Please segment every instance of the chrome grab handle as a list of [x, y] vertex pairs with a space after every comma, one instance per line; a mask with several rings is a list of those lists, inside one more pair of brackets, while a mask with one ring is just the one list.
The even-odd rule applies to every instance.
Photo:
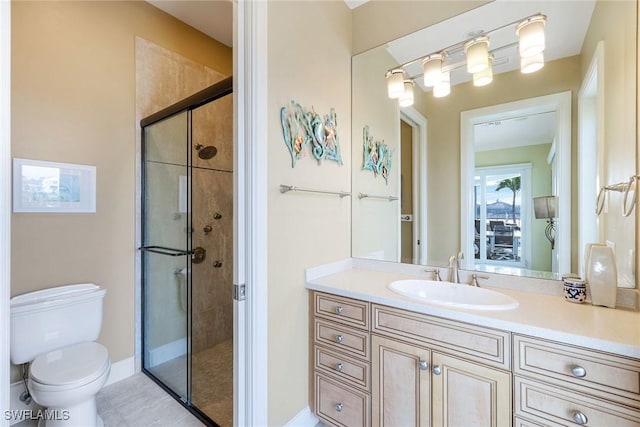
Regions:
[[344, 338], [343, 335], [337, 335], [335, 338], [336, 342], [338, 343], [342, 343]]
[[343, 408], [343, 404], [341, 403], [337, 403], [339, 404], [336, 404], [335, 408], [337, 412], [342, 412]]
[[442, 371], [440, 366], [438, 365], [437, 365], [433, 367], [433, 373], [436, 375], [440, 375]]
[[335, 371], [342, 372], [343, 370], [343, 364], [341, 363], [337, 363], [335, 369], [337, 370]]
[[586, 371], [583, 367], [576, 365], [571, 368], [571, 373], [577, 378], [582, 378], [586, 376]]
[[575, 411], [572, 413], [572, 417], [575, 423], [579, 425], [585, 425], [588, 423], [588, 419], [586, 415], [583, 413], [579, 411]]
[[336, 314], [341, 315], [343, 312], [343, 307], [341, 306], [337, 306], [335, 310]]
[[428, 362], [425, 360], [420, 360], [419, 363], [419, 369], [422, 370], [427, 370], [428, 368]]
[[170, 256], [185, 256], [193, 254], [191, 251], [187, 251], [183, 250], [160, 246], [143, 246], [138, 249], [143, 252], [150, 252]]

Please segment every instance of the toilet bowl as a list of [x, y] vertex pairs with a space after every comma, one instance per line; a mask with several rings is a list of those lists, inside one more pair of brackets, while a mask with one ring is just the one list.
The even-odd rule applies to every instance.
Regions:
[[102, 319], [102, 301], [105, 293], [104, 289], [92, 284], [57, 287], [15, 297], [11, 301], [11, 359], [14, 364], [30, 363], [27, 387], [34, 401], [45, 408], [39, 422], [40, 427], [60, 427], [65, 426], [102, 427], [103, 423], [96, 410], [95, 396], [107, 381], [111, 367], [107, 349], [96, 341], [100, 330]]

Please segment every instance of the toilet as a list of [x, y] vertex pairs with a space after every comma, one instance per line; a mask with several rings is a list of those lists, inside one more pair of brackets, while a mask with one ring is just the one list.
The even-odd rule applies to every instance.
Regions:
[[76, 284], [46, 289], [13, 297], [10, 302], [11, 319], [10, 330], [10, 356], [13, 364], [30, 363], [27, 385], [33, 401], [46, 408], [38, 427], [60, 427], [65, 426], [102, 427], [103, 423], [96, 410], [95, 396], [106, 382], [110, 372], [111, 364], [107, 349], [95, 341], [98, 337], [102, 326], [103, 301], [106, 290], [94, 284]]

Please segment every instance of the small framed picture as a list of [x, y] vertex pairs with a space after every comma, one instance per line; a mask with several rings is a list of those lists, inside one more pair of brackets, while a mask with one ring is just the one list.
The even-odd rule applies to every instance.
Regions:
[[13, 212], [90, 213], [96, 213], [96, 167], [92, 166], [13, 158]]

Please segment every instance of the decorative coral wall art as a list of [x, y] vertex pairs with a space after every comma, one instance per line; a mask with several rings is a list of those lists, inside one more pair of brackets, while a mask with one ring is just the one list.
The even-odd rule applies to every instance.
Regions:
[[391, 169], [392, 163], [392, 153], [388, 145], [383, 142], [385, 141], [374, 141], [374, 137], [370, 135], [369, 127], [367, 124], [363, 129], [363, 170], [369, 170], [373, 172], [376, 177], [379, 173], [385, 180], [385, 182], [388, 186], [388, 175]]
[[292, 100], [290, 106], [281, 108], [280, 115], [285, 143], [292, 158], [292, 167], [295, 167], [297, 160], [305, 156], [306, 147], [310, 145], [312, 154], [319, 163], [324, 159], [333, 160], [342, 166], [342, 161], [337, 128], [337, 117], [333, 107], [328, 114], [322, 116], [313, 110], [307, 111], [299, 104]]

